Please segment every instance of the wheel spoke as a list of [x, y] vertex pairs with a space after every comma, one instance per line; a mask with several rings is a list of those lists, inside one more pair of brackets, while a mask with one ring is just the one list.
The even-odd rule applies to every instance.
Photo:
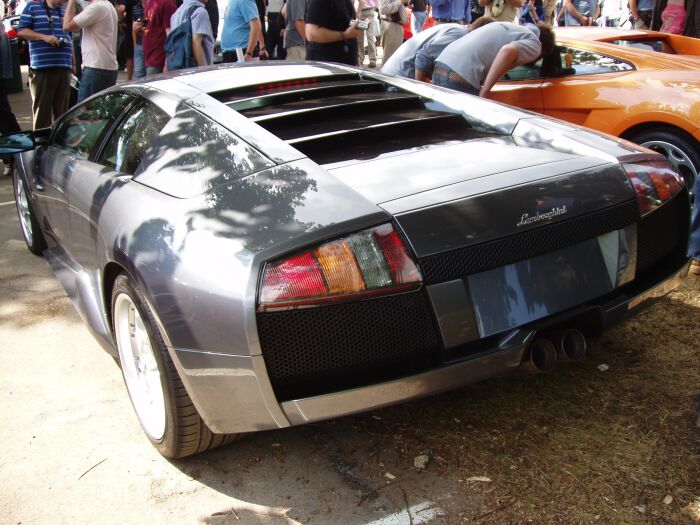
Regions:
[[158, 440], [163, 437], [165, 430], [165, 408], [164, 391], [157, 359], [154, 352], [158, 349], [153, 347], [144, 321], [136, 305], [126, 293], [120, 293], [115, 300], [114, 316], [116, 340], [124, 374], [125, 381], [136, 412], [144, 429], [152, 439]]

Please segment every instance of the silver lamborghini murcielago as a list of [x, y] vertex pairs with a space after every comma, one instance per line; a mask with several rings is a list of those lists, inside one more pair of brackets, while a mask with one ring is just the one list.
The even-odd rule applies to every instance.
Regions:
[[534, 114], [426, 84], [343, 66], [270, 62], [191, 70], [109, 89], [70, 109], [52, 128], [2, 138], [0, 152], [16, 152], [14, 186], [22, 233], [31, 251], [46, 257], [97, 341], [120, 362], [129, 395], [144, 431], [162, 454], [178, 458], [224, 444], [242, 433], [319, 421], [403, 401], [520, 370], [549, 371], [560, 360], [582, 359], [588, 339], [676, 286], [687, 267], [689, 200], [685, 185], [662, 156], [626, 142]]

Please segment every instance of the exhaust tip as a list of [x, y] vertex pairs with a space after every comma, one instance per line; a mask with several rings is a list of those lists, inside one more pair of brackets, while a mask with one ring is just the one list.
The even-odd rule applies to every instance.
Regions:
[[557, 353], [554, 344], [548, 339], [541, 338], [533, 341], [529, 349], [528, 355], [523, 363], [523, 367], [526, 371], [542, 373], [550, 372], [555, 367], [557, 360]]
[[587, 342], [583, 333], [576, 329], [569, 329], [560, 334], [557, 340], [557, 349], [561, 358], [571, 361], [580, 361], [585, 357], [587, 349]]

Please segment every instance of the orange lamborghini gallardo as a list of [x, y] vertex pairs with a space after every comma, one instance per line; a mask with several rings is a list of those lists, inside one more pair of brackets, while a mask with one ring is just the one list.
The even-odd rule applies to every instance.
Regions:
[[667, 156], [691, 187], [700, 169], [700, 39], [667, 34], [658, 32], [607, 28], [572, 27], [556, 29], [557, 45], [553, 53], [535, 63], [516, 67], [503, 77], [489, 96], [495, 100], [558, 118], [633, 141]]

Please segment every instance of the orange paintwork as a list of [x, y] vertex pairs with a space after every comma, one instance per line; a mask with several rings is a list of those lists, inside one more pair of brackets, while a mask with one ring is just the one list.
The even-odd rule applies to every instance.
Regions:
[[[620, 137], [636, 126], [649, 123], [657, 123], [681, 129], [700, 140], [700, 39], [647, 31], [584, 27], [580, 28], [560, 28], [556, 32], [559, 45], [613, 57], [633, 66], [634, 70], [519, 80], [504, 80], [498, 83], [490, 95], [491, 99], [542, 113]], [[621, 40], [639, 42], [650, 39], [663, 42], [678, 54], [663, 53], [612, 43]]]

